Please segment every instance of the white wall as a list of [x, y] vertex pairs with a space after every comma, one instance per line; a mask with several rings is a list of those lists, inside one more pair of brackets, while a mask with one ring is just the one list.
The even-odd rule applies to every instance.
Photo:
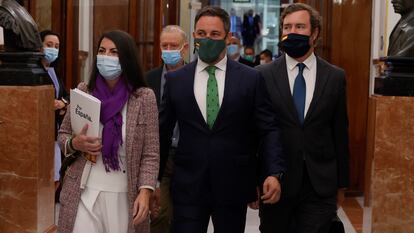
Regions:
[[0, 27], [0, 45], [3, 45], [4, 43], [3, 33], [3, 29], [4, 28]]
[[88, 52], [88, 56], [85, 62], [85, 67], [81, 71], [81, 81], [88, 82], [90, 74], [93, 61], [93, 11], [92, 0], [83, 0], [79, 2], [79, 22], [81, 22], [79, 25], [79, 50]]

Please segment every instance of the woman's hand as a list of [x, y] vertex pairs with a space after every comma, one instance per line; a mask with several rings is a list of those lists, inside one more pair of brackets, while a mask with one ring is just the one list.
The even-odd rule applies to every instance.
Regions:
[[152, 190], [144, 188], [138, 191], [140, 192], [139, 193], [134, 203], [133, 214], [133, 223], [136, 225], [141, 223], [148, 217], [149, 211], [149, 202], [152, 192]]
[[66, 106], [64, 102], [61, 100], [54, 100], [54, 106], [55, 110], [62, 109]]
[[102, 146], [100, 139], [101, 138], [95, 137], [90, 137], [86, 136], [87, 130], [88, 130], [88, 126], [86, 123], [85, 126], [82, 128], [81, 132], [72, 139], [72, 143], [73, 149], [87, 153], [91, 155], [95, 155], [96, 156], [100, 154]]

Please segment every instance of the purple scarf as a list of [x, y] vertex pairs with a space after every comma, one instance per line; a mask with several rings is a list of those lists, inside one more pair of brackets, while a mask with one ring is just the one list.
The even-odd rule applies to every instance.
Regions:
[[96, 81], [96, 86], [91, 94], [101, 100], [101, 106], [100, 121], [103, 125], [102, 138], [103, 149], [102, 150], [103, 162], [105, 166], [105, 170], [108, 172], [112, 170], [116, 171], [120, 170], [118, 154], [119, 145], [122, 145], [122, 117], [121, 112], [129, 97], [129, 92], [127, 86], [126, 86], [122, 77], [118, 81], [115, 85], [112, 91], [110, 90], [102, 76], [98, 74]]

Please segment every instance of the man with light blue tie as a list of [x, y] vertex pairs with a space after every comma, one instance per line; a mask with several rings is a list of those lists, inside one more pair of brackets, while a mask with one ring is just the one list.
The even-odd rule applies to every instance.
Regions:
[[337, 202], [337, 194], [343, 194], [343, 189], [349, 185], [348, 124], [346, 97], [345, 72], [341, 69], [328, 63], [314, 54], [314, 50], [321, 26], [319, 13], [307, 4], [296, 3], [288, 6], [281, 15], [280, 25], [282, 32], [280, 46], [284, 54], [271, 63], [257, 67], [264, 77], [275, 109], [279, 117], [284, 151], [287, 159], [287, 171], [282, 179], [282, 191], [281, 200], [273, 205], [260, 205], [260, 232], [265, 233], [325, 233], [329, 232], [332, 219], [336, 216]]
[[160, 111], [160, 120], [161, 172], [165, 166], [171, 141], [171, 137], [176, 121], [180, 130], [180, 135], [174, 160], [174, 175], [172, 179], [173, 215], [173, 232], [182, 233], [206, 233], [210, 216], [216, 233], [244, 233], [246, 220], [247, 204], [254, 206], [259, 197], [256, 189], [257, 183], [257, 153], [259, 140], [261, 147], [262, 168], [261, 172], [263, 183], [263, 195], [259, 198], [265, 203], [271, 204], [277, 202], [281, 193], [279, 180], [285, 169], [276, 117], [263, 78], [258, 71], [226, 57], [226, 46], [231, 38], [229, 13], [218, 7], [208, 6], [199, 11], [195, 18], [195, 26], [193, 35], [199, 58], [176, 71], [167, 73], [165, 89]]

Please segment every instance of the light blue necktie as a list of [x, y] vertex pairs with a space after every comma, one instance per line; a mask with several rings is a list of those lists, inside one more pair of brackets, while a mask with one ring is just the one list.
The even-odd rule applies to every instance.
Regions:
[[305, 98], [306, 100], [306, 85], [303, 74], [303, 71], [306, 66], [306, 65], [302, 63], [298, 63], [297, 65], [299, 69], [298, 75], [296, 77], [294, 84], [293, 93], [293, 97], [296, 109], [298, 113], [298, 117], [301, 124], [303, 124], [304, 120]]

